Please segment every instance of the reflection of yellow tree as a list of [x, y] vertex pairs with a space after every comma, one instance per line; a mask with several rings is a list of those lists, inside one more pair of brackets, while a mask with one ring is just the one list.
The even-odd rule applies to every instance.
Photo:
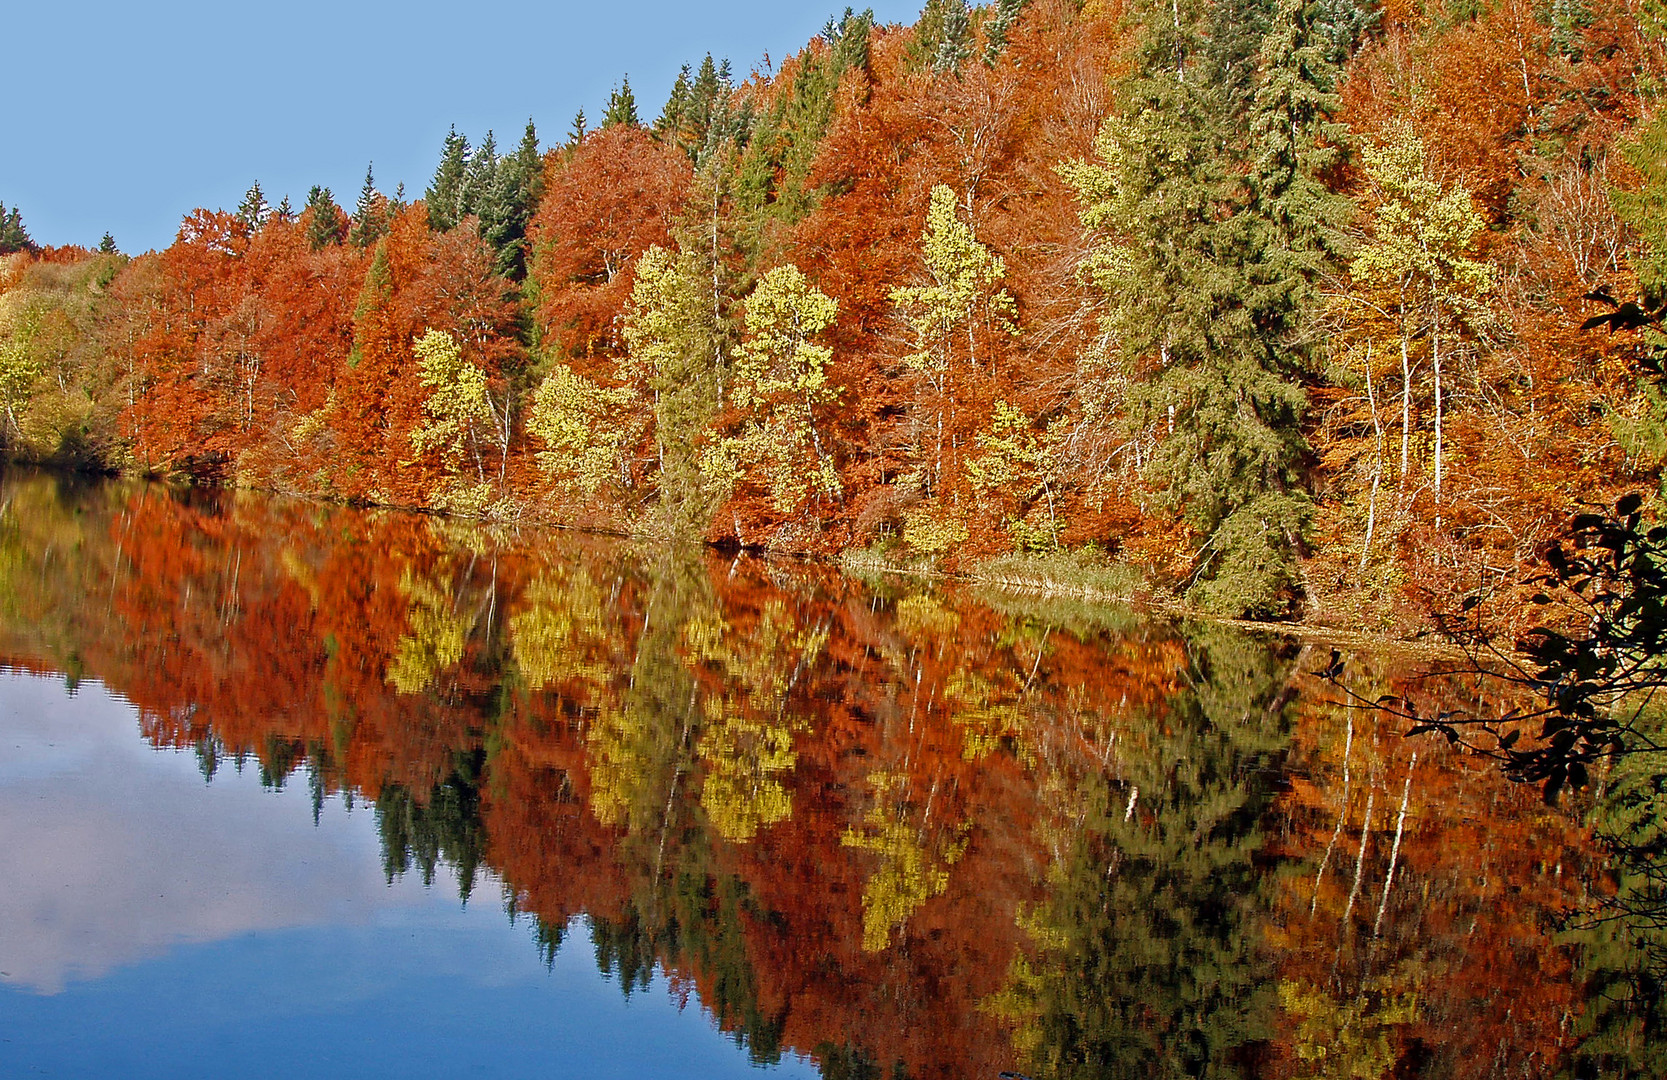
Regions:
[[751, 719], [732, 711], [730, 698], [709, 702], [709, 717], [713, 722], [700, 740], [698, 751], [708, 766], [700, 800], [714, 827], [724, 839], [734, 842], [750, 841], [761, 827], [789, 819], [792, 808], [791, 796], [779, 778], [790, 772], [798, 759], [793, 747], [794, 726]]
[[945, 608], [928, 594], [914, 594], [899, 600], [895, 608], [895, 619], [898, 630], [911, 638], [921, 638], [952, 633], [959, 625], [960, 620], [957, 614]]
[[1024, 714], [1020, 704], [1025, 686], [1012, 670], [999, 670], [991, 679], [969, 668], [953, 675], [944, 688], [944, 698], [951, 711], [952, 719], [964, 734], [963, 757], [970, 762], [978, 760], [997, 748], [1002, 738], [1022, 735], [1024, 728]]
[[607, 825], [629, 824], [635, 827], [642, 823], [629, 821], [632, 809], [643, 804], [640, 794], [649, 781], [653, 768], [653, 757], [647, 752], [650, 734], [645, 728], [642, 711], [638, 709], [604, 708], [591, 726], [587, 739], [587, 755], [590, 771], [592, 812], [599, 821]]
[[508, 621], [516, 659], [529, 687], [535, 690], [570, 679], [593, 684], [607, 683], [612, 667], [597, 660], [591, 654], [595, 646], [609, 639], [604, 617], [607, 607], [605, 596], [582, 566], [574, 566], [564, 581], [556, 572], [543, 572], [524, 590], [524, 607]]
[[[864, 815], [862, 830], [846, 829], [841, 844], [879, 855], [880, 865], [863, 889], [863, 946], [866, 951], [879, 951], [887, 947], [893, 929], [900, 927], [928, 900], [945, 892], [949, 881], [949, 869], [966, 849], [965, 827], [949, 830], [949, 836], [938, 835], [929, 848], [924, 827], [906, 821], [906, 776], [882, 770], [869, 775], [869, 781], [879, 798], [876, 805]], [[887, 796], [897, 794], [895, 805], [887, 806]]]
[[1339, 1000], [1321, 988], [1287, 980], [1279, 985], [1280, 1002], [1288, 1012], [1299, 1019], [1294, 1044], [1298, 1057], [1314, 1070], [1312, 1075], [1330, 1080], [1375, 1080], [1389, 1074], [1399, 1059], [1391, 1038], [1394, 1027], [1414, 1023], [1418, 1013], [1415, 993], [1394, 991], [1386, 987], [1372, 987], [1351, 999]]
[[685, 647], [694, 659], [718, 666], [733, 691], [708, 697], [704, 707], [709, 725], [697, 748], [707, 767], [701, 801], [719, 835], [735, 843], [753, 839], [759, 828], [788, 819], [792, 810], [791, 796], [782, 782], [797, 762], [792, 736], [809, 725], [786, 710], [786, 698], [796, 678], [820, 651], [828, 636], [825, 628], [802, 630], [779, 599], [766, 604], [752, 633], [736, 634], [717, 618], [691, 620], [684, 629]]
[[411, 694], [421, 692], [439, 672], [458, 663], [462, 657], [471, 620], [456, 613], [454, 600], [449, 591], [440, 585], [437, 573], [417, 573], [409, 567], [401, 574], [400, 589], [408, 598], [407, 630], [397, 644], [387, 672], [387, 681], [402, 693]]

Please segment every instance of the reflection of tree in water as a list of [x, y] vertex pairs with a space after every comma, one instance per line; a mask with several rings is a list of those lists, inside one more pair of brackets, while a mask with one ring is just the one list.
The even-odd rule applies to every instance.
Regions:
[[375, 815], [383, 849], [383, 871], [390, 882], [416, 865], [426, 886], [433, 883], [437, 866], [443, 860], [455, 868], [460, 897], [467, 901], [473, 889], [477, 871], [483, 860], [487, 839], [480, 815], [480, 792], [486, 761], [485, 750], [454, 751], [450, 775], [434, 786], [425, 799], [418, 800], [408, 788], [399, 784], [387, 784], [375, 799]]
[[1188, 634], [1189, 667], [1182, 687], [1157, 714], [1084, 719], [1084, 730], [1100, 734], [1106, 763], [1060, 760], [1064, 825], [1054, 838], [1061, 850], [1048, 872], [1050, 895], [1026, 920], [1036, 952], [1015, 962], [1009, 987], [988, 1005], [1016, 1025], [1014, 1040], [1029, 1073], [1043, 1079], [1108, 1075], [1229, 1076], [1251, 1074], [1251, 1048], [1270, 1036], [1274, 1002], [1270, 965], [1256, 934], [1262, 817], [1276, 789], [1277, 765], [1287, 739], [1286, 686], [1293, 664], [1286, 654], [1248, 636], [1213, 627]]
[[[686, 851], [672, 881], [645, 902], [635, 898], [617, 918], [590, 917], [598, 969], [617, 980], [624, 995], [648, 988], [657, 963], [669, 970], [699, 972], [701, 1000], [719, 1026], [745, 1048], [754, 1064], [774, 1064], [781, 1059], [784, 1016], [765, 1014], [760, 1005], [758, 979], [747, 949], [746, 924], [763, 916], [751, 898], [746, 885], [735, 876], [713, 874], [696, 851]], [[679, 989], [679, 977], [673, 976], [673, 989]]]
[[[1371, 826], [1332, 787], [1292, 810], [1308, 776], [1270, 816], [1285, 744], [1288, 653], [1222, 629], [1193, 633], [1183, 649], [1166, 628], [1137, 620], [1078, 634], [1062, 605], [1011, 601], [1005, 612], [896, 584], [896, 602], [854, 588], [661, 553], [645, 566], [616, 547], [526, 551], [415, 520], [241, 500], [231, 514], [153, 494], [131, 499], [10, 484], [0, 495], [0, 628], [16, 656], [105, 680], [138, 703], [147, 738], [196, 751], [203, 774], [246, 762], [270, 786], [306, 781], [317, 813], [328, 796], [374, 791], [386, 872], [456, 878], [465, 898], [489, 853], [532, 920], [533, 943], [548, 963], [580, 913], [593, 923], [599, 965], [633, 993], [657, 966], [763, 1063], [778, 1059], [785, 1041], [815, 1054], [828, 1078], [967, 1074], [963, 1049], [1041, 1080], [1099, 1075], [1295, 1075], [1461, 1069], [1483, 1042], [1463, 1030], [1488, 1012], [1452, 1004], [1476, 988], [1499, 986], [1495, 1011], [1537, 1062], [1560, 1043], [1548, 1002], [1585, 1041], [1568, 1066], [1572, 1075], [1667, 1075], [1659, 1039], [1661, 924], [1605, 922], [1574, 933], [1591, 995], [1578, 1015], [1508, 984], [1544, 944], [1535, 921], [1549, 900], [1503, 901], [1545, 880], [1524, 850], [1569, 858], [1568, 890], [1586, 867], [1555, 825], [1519, 822], [1477, 788], [1465, 825], [1437, 824], [1402, 856], [1384, 936], [1361, 945], [1379, 959], [1327, 980], [1333, 957], [1277, 969], [1271, 945], [1320, 933], [1283, 925], [1258, 896], [1283, 853], [1319, 859], [1336, 819], [1372, 835], [1376, 871], [1389, 853], [1383, 789], [1400, 802], [1402, 771], [1382, 775]], [[1661, 911], [1661, 779], [1639, 759], [1611, 772], [1595, 826], [1616, 836], [1620, 902]], [[1364, 843], [1332, 863], [1344, 943], [1363, 940], [1382, 902], [1343, 909]], [[1336, 756], [1344, 724], [1327, 731], [1306, 707], [1300, 744]], [[1272, 875], [1307, 917], [1313, 864], [1300, 876]], [[1451, 841], [1465, 858], [1428, 854]], [[1030, 951], [1008, 967], [1015, 937]], [[1658, 862], [1620, 862], [1630, 849]]]
[[[1593, 830], [1609, 845], [1613, 890], [1574, 917], [1573, 940], [1582, 952], [1587, 1004], [1578, 1022], [1581, 1043], [1570, 1064], [1571, 1076], [1667, 1077], [1667, 1011], [1662, 1007], [1667, 988], [1667, 777], [1659, 754], [1635, 754], [1618, 758], [1602, 785], [1593, 814]], [[1660, 745], [1663, 717], [1650, 717], [1648, 734]]]

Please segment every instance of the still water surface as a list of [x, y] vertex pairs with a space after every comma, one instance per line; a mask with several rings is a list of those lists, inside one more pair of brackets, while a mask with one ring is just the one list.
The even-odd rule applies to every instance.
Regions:
[[[1659, 1075], [1660, 1052], [1637, 1008], [1638, 934], [1620, 926], [1569, 930], [1567, 918], [1615, 888], [1616, 873], [1589, 837], [1603, 802], [1547, 808], [1482, 764], [1343, 708], [1315, 674], [1330, 650], [1122, 611], [843, 576], [827, 570], [545, 532], [482, 529], [437, 519], [12, 472], [0, 481], [0, 1076], [622, 1076], [1030, 1077]], [[1387, 656], [1352, 655], [1348, 671], [1358, 693], [1462, 694]]]

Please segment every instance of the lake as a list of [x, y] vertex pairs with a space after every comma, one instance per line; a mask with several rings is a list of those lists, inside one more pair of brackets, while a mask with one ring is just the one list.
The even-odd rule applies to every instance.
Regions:
[[[762, 1073], [864, 1080], [941, 1077], [1485, 1077], [1667, 1073], [1654, 1015], [1659, 929], [1602, 917], [1636, 875], [1593, 837], [1615, 816], [1620, 779], [1554, 808], [1483, 761], [1355, 708], [1319, 676], [1330, 647], [1129, 610], [679, 546], [12, 469], [0, 481], [0, 1076], [726, 1077]], [[1474, 692], [1393, 650], [1347, 652], [1346, 685], [1364, 698], [1399, 692], [1435, 708]]]

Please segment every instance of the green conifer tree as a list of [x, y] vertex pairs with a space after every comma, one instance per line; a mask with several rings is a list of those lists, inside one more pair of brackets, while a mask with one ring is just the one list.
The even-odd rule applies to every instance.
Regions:
[[329, 245], [341, 243], [341, 213], [329, 188], [315, 185], [310, 188], [307, 202], [304, 212], [307, 216], [306, 235], [310, 250], [318, 251]]
[[996, 0], [993, 12], [983, 25], [986, 41], [983, 62], [992, 67], [1006, 49], [1011, 31], [1021, 13], [1031, 0]]
[[970, 17], [965, 0], [928, 0], [917, 23], [915, 41], [908, 47], [911, 64], [917, 67], [930, 67], [934, 72], [958, 74], [963, 63], [972, 56], [973, 36]]
[[282, 223], [292, 223], [296, 218], [296, 213], [287, 194], [281, 200], [279, 205], [273, 211], [275, 217]]
[[463, 215], [459, 212], [469, 156], [468, 138], [458, 134], [454, 125], [449, 131], [443, 144], [441, 159], [424, 199], [431, 230], [443, 233], [454, 227]]
[[236, 213], [237, 219], [251, 232], [257, 231], [264, 225], [270, 214], [270, 210], [258, 179], [246, 193]]
[[677, 142], [684, 128], [690, 103], [691, 81], [690, 66], [683, 63], [660, 116], [654, 123], [655, 135], [663, 141]]
[[[1157, 6], [1144, 17], [1136, 71], [1126, 84], [1123, 104], [1096, 141], [1100, 163], [1067, 168], [1085, 203], [1084, 223], [1108, 236], [1091, 258], [1090, 271], [1111, 302], [1107, 330], [1136, 385], [1128, 403], [1133, 422], [1158, 438], [1145, 472], [1202, 539], [1185, 586], [1191, 601], [1226, 614], [1283, 615], [1303, 593], [1297, 560], [1312, 509], [1301, 482], [1304, 351], [1296, 342], [1300, 319], [1310, 305], [1314, 278], [1334, 253], [1341, 208], [1317, 182], [1328, 160], [1320, 144], [1330, 130], [1326, 88], [1332, 80], [1296, 0], [1281, 6], [1272, 22], [1246, 4], [1230, 5], [1240, 23], [1269, 26], [1251, 52], [1261, 58], [1262, 77], [1245, 80], [1245, 38], [1225, 27], [1220, 9], [1196, 0]], [[1247, 179], [1238, 163], [1247, 156], [1254, 162]]]
[[479, 215], [490, 211], [489, 205], [496, 183], [499, 160], [496, 151], [494, 134], [489, 130], [481, 144], [470, 157], [461, 190], [458, 206], [458, 221], [470, 215]]
[[631, 89], [627, 75], [622, 80], [621, 85], [613, 90], [607, 102], [602, 122], [604, 128], [622, 124], [630, 126], [641, 126], [634, 95]]
[[387, 230], [386, 198], [376, 190], [372, 164], [367, 164], [367, 172], [351, 223], [349, 233], [349, 242], [356, 247], [365, 248], [374, 244]]
[[0, 254], [9, 254], [21, 251], [33, 252], [38, 249], [29, 236], [22, 222], [20, 210], [15, 206], [8, 211], [3, 202], [0, 202]]
[[582, 108], [577, 111], [571, 125], [566, 145], [569, 149], [578, 147], [583, 141], [587, 133], [587, 119]]
[[538, 138], [533, 122], [530, 118], [516, 152], [501, 158], [490, 199], [480, 212], [482, 237], [497, 251], [496, 265], [497, 271], [519, 281], [525, 274], [525, 240], [527, 227], [535, 210], [542, 187], [542, 160], [538, 151]]
[[118, 253], [118, 248], [111, 232], [106, 231], [101, 239], [98, 250], [102, 254], [114, 254]]

